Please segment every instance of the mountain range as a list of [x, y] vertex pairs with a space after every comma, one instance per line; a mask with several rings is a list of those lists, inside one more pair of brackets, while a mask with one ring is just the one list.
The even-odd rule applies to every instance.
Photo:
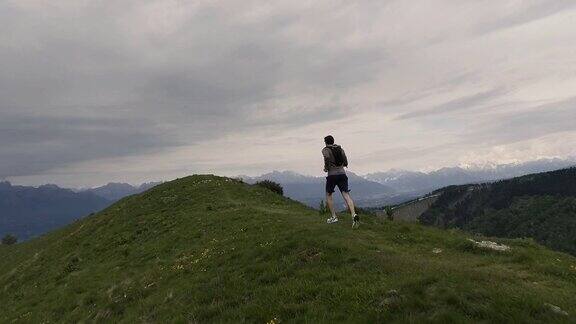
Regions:
[[[39, 187], [13, 186], [8, 182], [0, 182], [0, 235], [11, 234], [15, 235], [22, 241], [42, 234], [102, 209], [124, 197], [140, 193], [159, 184], [157, 181], [136, 186], [124, 183], [110, 183], [96, 188], [66, 189], [51, 185], [44, 185]], [[542, 172], [557, 169], [576, 164], [575, 159], [544, 159], [520, 164], [497, 165], [486, 167], [459, 167], [445, 168], [429, 172], [423, 172], [396, 170], [374, 173], [362, 176], [349, 172], [350, 185], [355, 202], [360, 207], [376, 207], [401, 203], [446, 186], [499, 180], [536, 172]], [[245, 182], [252, 183], [263, 180], [271, 180], [282, 184], [286, 196], [312, 207], [318, 207], [321, 201], [325, 199], [324, 187], [325, 178], [304, 175], [289, 171], [276, 171], [256, 177], [240, 176]], [[345, 205], [338, 193], [335, 197], [336, 206], [340, 209], [345, 209]]]
[[7, 182], [0, 182], [0, 237], [9, 234], [15, 235], [19, 240], [26, 240], [68, 224], [91, 213], [97, 212], [111, 204], [112, 202], [91, 192], [76, 192], [53, 185], [45, 185], [37, 187], [19, 186], [14, 186]]
[[485, 166], [451, 167], [443, 168], [429, 172], [423, 172], [400, 170], [392, 170], [385, 172], [380, 172], [367, 174], [365, 178], [394, 188], [398, 192], [420, 193], [423, 194], [445, 186], [484, 182], [492, 181], [511, 178], [533, 173], [552, 171], [576, 165], [576, 159], [572, 158], [566, 159], [559, 159], [542, 159], [521, 163], [505, 164]]
[[90, 188], [80, 189], [76, 191], [83, 192], [89, 192], [113, 202], [125, 197], [131, 195], [143, 192], [161, 183], [162, 182], [154, 182], [144, 183], [140, 185], [136, 186], [126, 183], [121, 183], [111, 182], [107, 184], [99, 187], [94, 188]]
[[62, 188], [52, 184], [43, 185], [38, 187], [12, 185], [9, 181], [0, 182], [0, 237], [9, 234], [16, 236], [21, 241], [27, 240], [68, 224], [89, 214], [102, 210], [121, 198], [142, 192], [158, 184], [158, 183], [147, 183], [137, 186], [121, 183], [110, 183], [101, 187], [84, 189], [70, 189]]
[[[533, 173], [550, 171], [576, 165], [576, 159], [543, 159], [522, 163], [495, 165], [480, 167], [476, 166], [464, 167], [448, 167], [428, 172], [400, 170], [372, 173], [362, 176], [349, 172], [348, 173], [352, 194], [357, 205], [363, 207], [371, 207], [395, 204], [418, 197], [422, 195], [446, 186], [485, 182], [511, 178]], [[247, 182], [252, 183], [263, 180], [270, 180], [280, 183], [283, 187], [287, 196], [313, 207], [317, 207], [321, 200], [325, 199], [324, 187], [325, 179], [321, 177], [308, 176], [290, 171], [276, 171], [256, 177], [239, 176]], [[339, 196], [335, 194], [337, 205], [344, 207], [343, 202]]]
[[[257, 177], [239, 176], [248, 183], [253, 183], [264, 180], [270, 180], [281, 184], [284, 190], [284, 194], [288, 197], [301, 202], [312, 207], [318, 207], [321, 201], [325, 199], [325, 177], [319, 177], [307, 176], [290, 171], [274, 171]], [[356, 201], [359, 206], [377, 206], [383, 203], [390, 203], [399, 202], [405, 199], [405, 197], [398, 195], [394, 189], [388, 186], [372, 181], [366, 179], [348, 171], [349, 182], [351, 183], [352, 193]], [[335, 204], [344, 209], [344, 202], [339, 195], [335, 195]]]

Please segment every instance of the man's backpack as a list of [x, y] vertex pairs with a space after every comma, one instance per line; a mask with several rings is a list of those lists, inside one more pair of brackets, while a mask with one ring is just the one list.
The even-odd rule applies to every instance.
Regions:
[[330, 149], [335, 160], [335, 165], [338, 166], [344, 166], [344, 162], [343, 151], [341, 147], [339, 146], [329, 146], [329, 150]]

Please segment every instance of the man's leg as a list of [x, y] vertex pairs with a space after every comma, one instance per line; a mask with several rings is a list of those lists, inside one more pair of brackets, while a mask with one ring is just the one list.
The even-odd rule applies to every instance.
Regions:
[[328, 193], [327, 191], [326, 196], [326, 203], [328, 207], [332, 217], [336, 217], [336, 214], [334, 208], [333, 197], [332, 193]]
[[349, 193], [350, 192], [342, 192], [342, 195], [347, 205], [352, 217], [353, 217], [356, 215], [354, 203]]
[[327, 220], [327, 223], [334, 223], [338, 221], [334, 207], [333, 196], [333, 194], [335, 186], [334, 177], [329, 176], [327, 177], [326, 186], [326, 203], [329, 209], [332, 217]]

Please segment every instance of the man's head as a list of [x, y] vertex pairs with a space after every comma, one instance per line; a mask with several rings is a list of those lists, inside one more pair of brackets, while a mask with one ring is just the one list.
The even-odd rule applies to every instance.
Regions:
[[333, 145], [334, 143], [334, 137], [330, 135], [329, 135], [324, 138], [324, 139], [325, 144], [328, 145]]

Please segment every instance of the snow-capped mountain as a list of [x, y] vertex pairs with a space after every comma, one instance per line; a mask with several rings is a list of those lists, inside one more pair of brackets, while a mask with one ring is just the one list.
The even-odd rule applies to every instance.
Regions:
[[101, 187], [82, 189], [78, 191], [83, 192], [90, 192], [96, 195], [104, 198], [111, 201], [116, 201], [124, 197], [135, 194], [143, 192], [161, 183], [162, 182], [154, 182], [144, 183], [138, 186], [134, 186], [127, 183], [119, 183], [111, 182]]
[[[394, 169], [384, 172], [371, 173], [363, 176], [348, 172], [352, 194], [358, 205], [366, 207], [396, 203], [416, 197], [446, 186], [500, 180], [534, 173], [551, 171], [576, 165], [576, 159], [542, 159], [523, 163], [477, 166], [455, 167], [447, 167], [428, 172], [402, 170]], [[283, 186], [286, 196], [314, 207], [324, 198], [324, 177], [317, 177], [304, 175], [291, 171], [274, 171], [257, 177], [241, 176], [248, 184], [263, 180], [269, 180], [277, 182]], [[335, 196], [339, 199], [339, 195]]]
[[388, 186], [399, 192], [424, 193], [443, 187], [451, 185], [458, 185], [470, 183], [500, 180], [524, 175], [532, 173], [545, 172], [559, 169], [576, 165], [576, 159], [542, 159], [522, 163], [482, 166], [452, 167], [443, 168], [429, 172], [410, 171], [393, 169], [389, 171], [373, 173], [365, 175], [365, 178]]

